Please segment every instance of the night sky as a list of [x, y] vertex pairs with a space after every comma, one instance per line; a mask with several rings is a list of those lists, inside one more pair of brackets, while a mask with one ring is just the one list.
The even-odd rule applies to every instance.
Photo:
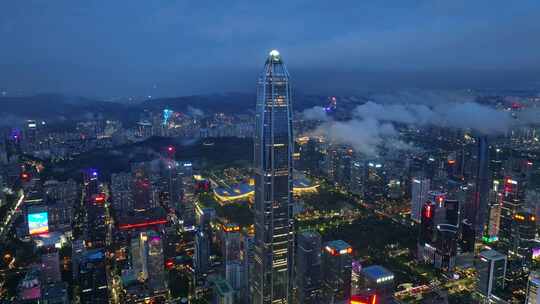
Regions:
[[137, 95], [165, 96], [234, 91], [254, 91], [256, 77], [269, 50], [276, 48], [280, 50], [298, 88], [306, 92], [372, 90], [415, 87], [436, 89], [482, 87], [540, 87], [540, 0], [502, 1], [430, 0], [424, 1], [386, 0], [298, 1], [207, 1], [109, 0], [105, 1], [43, 0], [3, 1], [0, 6], [0, 88], [9, 92], [36, 93], [49, 92], [102, 97]]

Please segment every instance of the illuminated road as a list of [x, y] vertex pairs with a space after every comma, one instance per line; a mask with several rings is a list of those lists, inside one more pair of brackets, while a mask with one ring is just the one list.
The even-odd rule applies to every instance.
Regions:
[[14, 219], [16, 218], [16, 213], [19, 209], [24, 201], [25, 197], [24, 192], [20, 189], [19, 196], [19, 197], [16, 203], [8, 212], [0, 228], [0, 238], [3, 242], [4, 241], [7, 233], [9, 232]]

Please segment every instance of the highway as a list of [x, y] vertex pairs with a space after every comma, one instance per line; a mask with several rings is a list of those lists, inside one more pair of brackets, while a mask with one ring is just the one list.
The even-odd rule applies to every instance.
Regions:
[[11, 226], [13, 222], [16, 217], [16, 214], [19, 209], [22, 205], [24, 201], [25, 197], [23, 190], [19, 190], [19, 197], [16, 202], [8, 212], [6, 216], [2, 222], [2, 226], [0, 228], [0, 240], [5, 241], [5, 239], [7, 235], [11, 229]]

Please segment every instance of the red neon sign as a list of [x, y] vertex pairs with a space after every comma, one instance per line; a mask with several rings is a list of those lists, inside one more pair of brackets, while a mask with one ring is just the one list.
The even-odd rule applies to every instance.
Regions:
[[368, 296], [364, 296], [358, 295], [352, 296], [349, 304], [377, 304], [377, 298], [376, 294], [375, 294]]
[[97, 203], [103, 203], [106, 199], [106, 198], [105, 194], [101, 193], [97, 195], [96, 195], [94, 199], [94, 202]]
[[126, 229], [141, 228], [150, 226], [154, 225], [158, 225], [167, 223], [167, 219], [163, 219], [161, 220], [149, 221], [140, 223], [132, 224], [123, 224], [119, 225], [119, 228], [122, 229]]
[[432, 206], [430, 205], [426, 205], [425, 208], [425, 210], [424, 214], [425, 218], [429, 218], [428, 219], [432, 217]]

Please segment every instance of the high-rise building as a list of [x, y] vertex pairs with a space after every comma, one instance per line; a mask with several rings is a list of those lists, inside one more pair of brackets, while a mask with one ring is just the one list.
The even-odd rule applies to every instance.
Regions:
[[233, 304], [234, 302], [234, 291], [226, 280], [220, 279], [219, 279], [214, 282], [214, 298], [212, 304]]
[[289, 74], [278, 51], [272, 50], [268, 57], [258, 82], [256, 116], [256, 129], [254, 143], [255, 199], [254, 211], [255, 215], [255, 233], [253, 293], [253, 304], [277, 304], [290, 303], [293, 240], [292, 215], [292, 154], [293, 148], [291, 94], [289, 83]]
[[378, 297], [377, 303], [385, 304], [388, 303], [392, 303], [392, 299], [394, 287], [394, 274], [390, 271], [383, 267], [378, 265], [373, 265], [362, 269], [361, 283], [362, 289], [362, 294], [366, 295], [371, 292], [376, 295], [376, 301]]
[[472, 224], [468, 219], [463, 219], [461, 227], [462, 227], [461, 236], [461, 248], [462, 252], [465, 252], [470, 253], [474, 252], [475, 246], [475, 233], [474, 228]]
[[322, 255], [323, 261], [323, 267], [324, 279], [323, 279], [325, 303], [340, 303], [350, 299], [352, 268], [352, 247], [347, 243], [341, 240], [336, 240], [325, 243]]
[[526, 296], [526, 300], [525, 304], [540, 304], [540, 273], [536, 272], [532, 272], [529, 276], [528, 280]]
[[241, 244], [242, 248], [241, 254], [241, 259], [243, 267], [244, 285], [240, 293], [243, 300], [241, 303], [248, 304], [252, 303], [251, 298], [251, 281], [253, 269], [254, 261], [254, 237], [246, 233], [242, 235], [242, 240]]
[[500, 243], [508, 250], [511, 250], [512, 246], [512, 240], [514, 221], [514, 216], [521, 210], [523, 198], [523, 188], [520, 182], [517, 178], [507, 177], [504, 181], [500, 218], [499, 239]]
[[488, 205], [489, 185], [489, 149], [487, 136], [483, 136], [478, 139], [478, 154], [477, 159], [478, 163], [477, 168], [475, 185], [476, 189], [475, 201], [474, 205], [475, 209], [474, 225], [477, 237], [482, 237], [484, 228], [487, 218]]
[[421, 221], [419, 227], [418, 244], [418, 259], [425, 262], [430, 263], [434, 262], [435, 247], [433, 246], [436, 229], [436, 226], [434, 221], [436, 205], [428, 201], [424, 205], [422, 209], [421, 217]]
[[148, 259], [147, 257], [149, 283], [153, 290], [162, 290], [166, 288], [165, 281], [166, 277], [165, 276], [164, 261], [163, 248], [163, 244], [161, 236], [156, 232], [150, 229], [147, 234], [148, 236], [148, 240], [147, 244], [148, 250]]
[[209, 260], [210, 250], [209, 239], [206, 233], [202, 229], [196, 233], [195, 238], [195, 251], [193, 257], [194, 261], [195, 275], [200, 276], [207, 273], [209, 269]]
[[148, 281], [149, 285], [154, 291], [163, 290], [165, 287], [165, 279], [164, 264], [163, 247], [161, 237], [158, 233], [152, 230], [138, 233], [136, 237], [132, 238], [131, 243], [131, 249], [132, 267], [139, 280], [144, 281]]
[[434, 264], [436, 268], [446, 271], [450, 272], [454, 269], [457, 252], [458, 231], [458, 227], [454, 225], [446, 224], [437, 225], [435, 247], [436, 248]]
[[509, 254], [517, 258], [523, 266], [530, 266], [532, 262], [532, 257], [533, 249], [536, 245], [535, 237], [537, 224], [536, 223], [536, 216], [528, 212], [519, 212], [514, 215], [514, 219], [511, 244]]
[[486, 225], [486, 229], [484, 232], [483, 241], [489, 243], [497, 241], [499, 237], [499, 233], [501, 217], [502, 197], [502, 193], [495, 191], [491, 191], [490, 196], [490, 201], [488, 209], [488, 216]]
[[362, 289], [362, 266], [359, 260], [353, 260], [352, 263], [351, 285], [351, 296], [357, 295], [361, 293]]
[[424, 204], [428, 199], [428, 193], [430, 189], [430, 180], [425, 178], [413, 178], [412, 183], [411, 196], [412, 194], [411, 205], [411, 219], [419, 223], [421, 219], [421, 211]]
[[495, 293], [504, 288], [507, 264], [507, 258], [505, 255], [493, 250], [480, 252], [477, 268], [478, 275], [477, 290], [482, 296], [489, 299]]
[[298, 303], [312, 304], [321, 303], [322, 301], [322, 285], [321, 242], [321, 235], [314, 231], [306, 231], [298, 234], [297, 239], [296, 262], [296, 272], [295, 272]]
[[58, 250], [52, 250], [54, 251], [42, 254], [41, 259], [41, 272], [42, 282], [47, 284], [52, 283], [60, 282], [61, 280], [60, 259]]

